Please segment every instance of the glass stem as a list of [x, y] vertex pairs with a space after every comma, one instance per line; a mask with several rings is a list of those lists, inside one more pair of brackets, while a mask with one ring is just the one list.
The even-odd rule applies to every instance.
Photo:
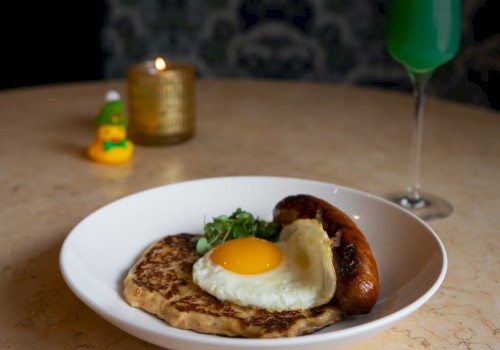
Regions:
[[422, 144], [423, 122], [425, 98], [425, 91], [428, 83], [433, 73], [431, 70], [430, 72], [420, 73], [410, 72], [410, 75], [416, 100], [413, 132], [411, 158], [411, 177], [412, 181], [408, 189], [408, 195], [410, 202], [412, 202], [416, 205], [421, 201], [420, 192], [420, 168]]

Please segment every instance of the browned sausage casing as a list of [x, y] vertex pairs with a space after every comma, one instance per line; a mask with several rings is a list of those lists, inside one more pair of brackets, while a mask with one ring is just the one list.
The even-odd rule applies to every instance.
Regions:
[[284, 225], [288, 224], [298, 219], [315, 219], [320, 222], [330, 238], [334, 238], [333, 259], [334, 266], [337, 276], [337, 284], [334, 299], [342, 311], [347, 315], [356, 315], [369, 313], [376, 302], [379, 292], [379, 281], [377, 265], [366, 238], [351, 218], [334, 206], [323, 200], [310, 195], [296, 195], [284, 198], [276, 205], [273, 213], [274, 221]]

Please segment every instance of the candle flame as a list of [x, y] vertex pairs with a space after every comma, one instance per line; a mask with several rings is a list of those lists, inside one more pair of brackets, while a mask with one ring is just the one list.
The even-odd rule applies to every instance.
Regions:
[[155, 67], [158, 71], [162, 71], [165, 70], [166, 66], [166, 63], [164, 59], [160, 57], [159, 57], [157, 58], [156, 58], [154, 63]]

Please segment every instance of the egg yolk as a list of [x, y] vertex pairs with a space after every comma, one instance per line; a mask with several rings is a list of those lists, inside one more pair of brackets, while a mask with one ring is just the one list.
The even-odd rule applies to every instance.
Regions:
[[262, 239], [251, 237], [243, 238], [230, 240], [216, 247], [211, 254], [210, 258], [213, 263], [219, 265], [228, 270], [240, 274], [257, 274], [272, 270], [282, 262], [283, 258], [283, 254], [279, 248], [271, 242]]

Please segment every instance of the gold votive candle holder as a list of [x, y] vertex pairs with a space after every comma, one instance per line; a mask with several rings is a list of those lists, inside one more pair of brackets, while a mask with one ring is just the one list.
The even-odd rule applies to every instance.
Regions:
[[138, 144], [149, 145], [167, 145], [179, 143], [189, 139], [195, 134], [195, 75], [194, 68], [188, 64], [173, 62], [166, 62], [159, 57], [154, 61], [148, 61], [132, 65], [127, 71], [129, 115], [129, 124], [127, 133], [131, 140]]

